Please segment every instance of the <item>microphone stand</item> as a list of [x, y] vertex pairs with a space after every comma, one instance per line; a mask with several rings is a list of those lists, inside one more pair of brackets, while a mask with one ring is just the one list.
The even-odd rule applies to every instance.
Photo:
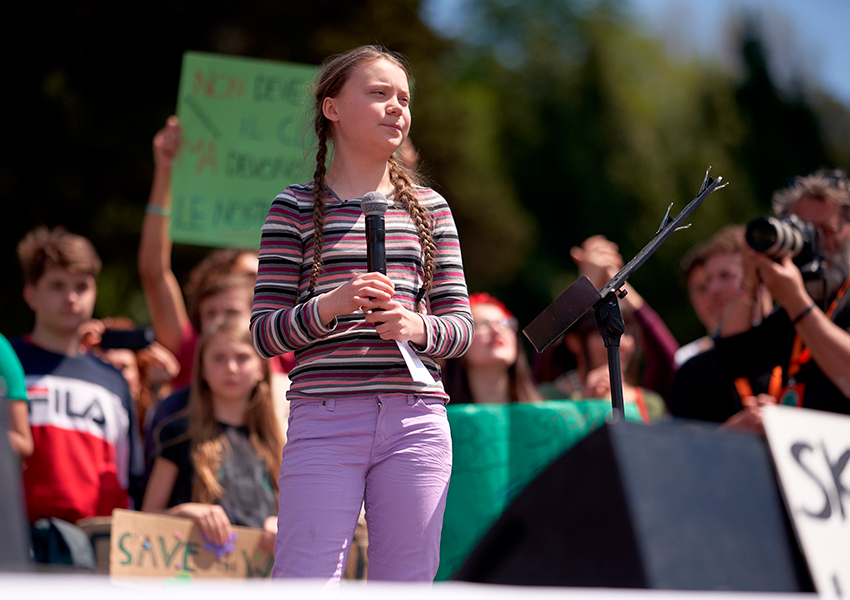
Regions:
[[598, 291], [586, 276], [582, 276], [565, 291], [526, 327], [523, 332], [539, 354], [563, 335], [568, 328], [592, 308], [595, 313], [598, 329], [606, 346], [612, 402], [612, 422], [624, 419], [624, 401], [619, 350], [621, 336], [624, 332], [624, 324], [620, 310], [618, 298], [624, 298], [627, 292], [622, 287], [633, 273], [676, 231], [690, 227], [682, 224], [709, 194], [729, 184], [720, 184], [722, 177], [716, 179], [709, 177], [709, 165], [697, 196], [671, 221], [669, 217], [673, 204], [671, 203], [656, 233], [649, 243], [604, 286]]
[[622, 373], [619, 349], [621, 336], [624, 332], [624, 323], [620, 310], [618, 299], [626, 295], [626, 289], [617, 293], [611, 292], [606, 295], [598, 305], [594, 307], [598, 330], [603, 339], [607, 352], [612, 408], [612, 421], [616, 421], [625, 415], [624, 396], [622, 382]]

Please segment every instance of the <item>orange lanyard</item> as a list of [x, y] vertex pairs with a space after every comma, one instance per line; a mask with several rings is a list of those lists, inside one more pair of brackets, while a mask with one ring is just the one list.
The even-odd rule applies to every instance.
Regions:
[[[812, 358], [809, 349], [803, 346], [802, 340], [799, 334], [796, 334], [793, 346], [792, 353], [787, 372], [788, 378], [791, 379], [799, 373], [801, 366], [807, 363]], [[825, 313], [828, 319], [832, 315], [839, 301], [850, 286], [850, 277], [844, 283], [833, 301]]]
[[[768, 395], [778, 398], [782, 387], [782, 370], [781, 366], [777, 366], [772, 369], [767, 391]], [[737, 392], [741, 398], [749, 397], [754, 395], [750, 381], [745, 377], [738, 377], [734, 382]]]
[[637, 407], [642, 420], [644, 423], [649, 424], [651, 421], [646, 405], [643, 393], [643, 390], [639, 387], [634, 387], [634, 400]]

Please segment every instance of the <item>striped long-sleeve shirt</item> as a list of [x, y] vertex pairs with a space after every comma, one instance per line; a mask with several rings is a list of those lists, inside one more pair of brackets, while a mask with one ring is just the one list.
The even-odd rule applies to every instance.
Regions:
[[[313, 258], [312, 183], [291, 186], [274, 199], [262, 231], [259, 271], [255, 289], [251, 323], [254, 344], [260, 355], [268, 357], [294, 350], [297, 364], [290, 373], [291, 385], [287, 398], [342, 398], [374, 393], [416, 393], [447, 397], [439, 377], [439, 367], [434, 359], [461, 356], [470, 345], [473, 328], [457, 233], [448, 203], [432, 189], [415, 188], [418, 201], [429, 216], [436, 250], [436, 269], [433, 284], [427, 296], [428, 314], [423, 315], [426, 327], [427, 345], [416, 350], [437, 383], [428, 386], [413, 381], [394, 340], [382, 340], [361, 313], [341, 316], [326, 325], [320, 322], [317, 297], [340, 286], [356, 274], [367, 272], [365, 222], [359, 199], [342, 201], [329, 192], [324, 219], [323, 270], [312, 298], [307, 298]], [[411, 311], [423, 280], [422, 255], [416, 225], [402, 206], [391, 204], [385, 215], [387, 275], [395, 285], [395, 299]]]

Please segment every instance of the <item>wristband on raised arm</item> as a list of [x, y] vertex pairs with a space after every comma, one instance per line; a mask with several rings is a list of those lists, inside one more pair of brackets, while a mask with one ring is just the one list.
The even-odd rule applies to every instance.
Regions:
[[796, 326], [807, 314], [809, 314], [816, 305], [814, 301], [795, 318], [792, 321], [792, 325]]

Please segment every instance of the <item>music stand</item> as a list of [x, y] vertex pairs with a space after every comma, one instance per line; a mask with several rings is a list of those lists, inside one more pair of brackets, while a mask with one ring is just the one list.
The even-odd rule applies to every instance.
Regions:
[[627, 292], [621, 289], [628, 279], [675, 231], [689, 227], [681, 225], [711, 193], [728, 185], [728, 182], [721, 185], [722, 177], [713, 178], [709, 176], [710, 165], [707, 170], [698, 194], [674, 219], [668, 220], [673, 204], [670, 204], [657, 232], [645, 247], [639, 252], [608, 282], [598, 291], [586, 276], [582, 276], [566, 290], [522, 331], [539, 354], [563, 335], [569, 327], [592, 308], [595, 313], [598, 328], [607, 349], [612, 406], [612, 420], [616, 421], [624, 417], [624, 403], [619, 351], [620, 339], [624, 331], [624, 325], [619, 306], [618, 298], [623, 298]]

